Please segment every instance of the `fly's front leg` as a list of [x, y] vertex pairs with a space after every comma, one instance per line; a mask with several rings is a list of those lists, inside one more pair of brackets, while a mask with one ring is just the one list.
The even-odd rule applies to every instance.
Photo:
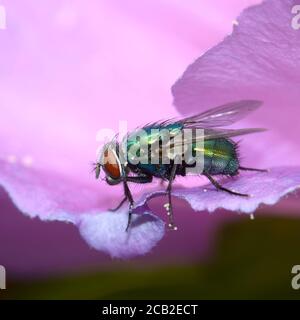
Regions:
[[[151, 176], [143, 175], [139, 176], [127, 176], [126, 179], [127, 182], [131, 182], [141, 184], [143, 184], [151, 182], [153, 179]], [[109, 211], [114, 212], [120, 209], [125, 202], [126, 202], [128, 198], [125, 191], [125, 196], [116, 208], [110, 209], [109, 210]]]
[[127, 232], [129, 228], [131, 223], [132, 217], [132, 212], [134, 205], [134, 201], [130, 190], [127, 182], [131, 182], [138, 183], [142, 184], [151, 182], [153, 178], [150, 176], [145, 175], [142, 175], [138, 176], [128, 176], [124, 179], [123, 183], [124, 187], [125, 198], [122, 201], [118, 207], [120, 207], [127, 199], [129, 202], [128, 222], [127, 225], [126, 230]]
[[128, 222], [127, 224], [126, 231], [127, 232], [131, 223], [132, 215], [132, 210], [134, 205], [134, 201], [130, 190], [129, 188], [126, 180], [123, 181], [125, 195], [129, 202]]
[[109, 211], [114, 212], [115, 212], [121, 208], [123, 204], [127, 201], [127, 197], [125, 196], [122, 200], [117, 207], [110, 209], [109, 210]]
[[165, 206], [169, 220], [169, 224], [168, 225], [170, 229], [177, 230], [177, 227], [175, 226], [173, 213], [172, 196], [171, 194], [172, 190], [172, 185], [176, 175], [177, 164], [173, 164], [169, 178], [169, 181], [168, 186], [166, 191], [168, 196], [168, 202]]

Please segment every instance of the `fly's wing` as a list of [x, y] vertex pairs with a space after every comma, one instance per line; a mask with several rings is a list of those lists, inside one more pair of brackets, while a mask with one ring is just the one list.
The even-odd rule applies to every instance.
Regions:
[[262, 105], [262, 102], [257, 100], [242, 100], [240, 101], [234, 102], [223, 105], [206, 111], [197, 115], [185, 118], [179, 121], [184, 125], [185, 128], [209, 128], [227, 126], [232, 124], [244, 118], [250, 113], [258, 108]]
[[222, 129], [224, 128], [210, 129], [211, 128], [202, 130], [198, 133], [194, 128], [192, 131], [192, 135], [186, 135], [184, 129], [180, 130], [176, 135], [172, 137], [163, 144], [158, 144], [150, 146], [149, 152], [151, 152], [152, 158], [154, 157], [158, 158], [163, 155], [165, 159], [167, 158], [171, 160], [174, 160], [176, 156], [182, 156], [192, 148], [196, 145], [203, 145], [204, 140], [209, 140], [221, 138], [228, 138], [266, 131], [266, 129], [262, 128], [255, 128], [233, 129]]
[[196, 115], [191, 116], [181, 119], [169, 119], [152, 123], [146, 125], [141, 129], [154, 128], [168, 128], [176, 126], [180, 126], [184, 128], [214, 128], [231, 125], [240, 120], [244, 118], [249, 114], [257, 109], [261, 106], [263, 102], [258, 100], [243, 100], [229, 103], [208, 110]]
[[229, 138], [253, 133], [266, 131], [262, 128], [227, 129], [221, 128], [218, 127], [230, 125], [242, 119], [262, 105], [262, 102], [257, 100], [240, 100], [242, 101], [233, 102], [208, 110], [200, 114], [182, 119], [183, 129], [193, 129], [194, 131], [197, 129], [202, 129], [204, 130], [192, 138], [187, 138], [183, 137], [182, 143], [187, 144], [199, 141], [221, 138]]
[[263, 128], [254, 128], [234, 129], [227, 129], [219, 128], [217, 129], [207, 129], [203, 130], [203, 134], [201, 136], [201, 134], [195, 139], [203, 139], [208, 140], [220, 138], [229, 138], [254, 133], [263, 132], [267, 130]]
[[165, 145], [165, 147], [170, 149], [174, 149], [173, 153], [177, 153], [182, 151], [187, 150], [193, 145], [198, 143], [202, 144], [206, 140], [211, 140], [221, 138], [230, 138], [243, 135], [260, 132], [267, 131], [263, 128], [256, 128], [234, 129], [223, 129], [208, 129], [202, 130], [198, 133], [196, 130], [192, 130], [192, 134], [185, 134], [183, 129], [181, 136], [177, 135], [174, 140], [170, 140], [168, 144]]
[[[157, 157], [163, 153], [162, 148], [169, 148], [172, 152], [172, 158], [176, 156], [176, 152], [180, 152], [181, 148], [175, 148], [182, 146], [183, 148], [199, 141], [221, 138], [229, 138], [252, 133], [265, 131], [265, 129], [260, 128], [230, 129], [218, 128], [218, 127], [230, 125], [247, 116], [247, 115], [261, 106], [262, 102], [257, 100], [244, 100], [230, 103], [208, 110], [200, 114], [178, 120], [172, 119], [154, 123], [148, 124], [141, 129], [147, 132], [145, 139], [140, 141], [146, 141], [152, 156]], [[203, 129], [202, 134], [191, 137], [185, 137], [184, 129]], [[171, 138], [163, 144], [158, 144], [158, 140], [162, 139], [161, 130], [165, 129], [169, 133], [165, 136]], [[149, 129], [155, 129], [157, 133], [149, 133]]]

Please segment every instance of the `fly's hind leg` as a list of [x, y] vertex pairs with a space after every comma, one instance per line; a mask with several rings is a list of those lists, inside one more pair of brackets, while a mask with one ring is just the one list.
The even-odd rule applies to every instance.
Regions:
[[251, 171], [264, 172], [269, 172], [269, 170], [267, 169], [258, 169], [254, 168], [242, 167], [240, 165], [239, 170], [247, 171]]
[[233, 195], [245, 197], [249, 197], [251, 195], [236, 192], [231, 190], [224, 187], [215, 180], [214, 179], [212, 176], [207, 173], [203, 173], [210, 181], [217, 189], [228, 193]]

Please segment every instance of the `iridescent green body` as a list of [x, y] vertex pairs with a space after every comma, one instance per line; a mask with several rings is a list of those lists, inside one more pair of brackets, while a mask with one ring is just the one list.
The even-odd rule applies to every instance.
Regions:
[[237, 151], [237, 144], [230, 139], [222, 138], [217, 138], [219, 139], [204, 140], [204, 171], [212, 175], [216, 175], [220, 174], [233, 176], [237, 174], [239, 166], [239, 161]]
[[[205, 140], [204, 139], [203, 146], [204, 165], [203, 172], [212, 175], [226, 175], [233, 176], [237, 174], [239, 166], [239, 163], [237, 151], [237, 144], [231, 140], [226, 138], [218, 138]], [[127, 138], [127, 149], [130, 169], [134, 172], [138, 173], [142, 173], [161, 178], [167, 178], [170, 173], [172, 162], [169, 164], [164, 164], [160, 163], [156, 164], [150, 163], [142, 163], [132, 164], [132, 159], [134, 156], [131, 151], [133, 147], [139, 157], [141, 153], [139, 146], [142, 142], [150, 145], [158, 136], [163, 137], [163, 130], [167, 130], [170, 136], [176, 136], [182, 131], [183, 126], [177, 123], [170, 125], [157, 127], [153, 126], [143, 127], [144, 135], [137, 143], [136, 135], [141, 133], [138, 131]], [[177, 169], [176, 174], [184, 176], [186, 175], [186, 168], [190, 167], [187, 163], [183, 162]], [[192, 149], [194, 152], [198, 149], [196, 143], [192, 143]], [[151, 155], [149, 153], [149, 160]]]
[[176, 230], [173, 216], [172, 193], [172, 188], [175, 178], [179, 175], [184, 176], [190, 174], [203, 174], [217, 190], [236, 196], [248, 197], [248, 194], [229, 189], [221, 184], [213, 176], [217, 175], [236, 176], [240, 170], [249, 171], [265, 172], [265, 170], [240, 166], [236, 143], [231, 138], [265, 130], [260, 128], [248, 128], [232, 129], [223, 127], [229, 126], [242, 119], [261, 105], [262, 101], [252, 100], [242, 100], [228, 103], [197, 114], [179, 119], [169, 119], [146, 125], [130, 133], [120, 142], [116, 139], [105, 145], [95, 166], [96, 178], [100, 176], [100, 168], [104, 169], [106, 176], [106, 182], [110, 185], [123, 184], [124, 190], [124, 197], [117, 207], [112, 210], [117, 211], [127, 200], [129, 204], [127, 231], [130, 225], [134, 206], [134, 200], [131, 192], [128, 183], [135, 183], [142, 184], [151, 183], [154, 177], [167, 181], [166, 193], [168, 201], [165, 205], [169, 221], [168, 225], [171, 229]]

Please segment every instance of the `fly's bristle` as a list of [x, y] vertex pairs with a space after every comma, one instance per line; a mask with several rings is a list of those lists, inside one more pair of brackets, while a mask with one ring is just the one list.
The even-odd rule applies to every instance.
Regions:
[[238, 142], [234, 142], [233, 146], [234, 150], [235, 153], [238, 158], [240, 157], [240, 142], [242, 141], [236, 141]]

